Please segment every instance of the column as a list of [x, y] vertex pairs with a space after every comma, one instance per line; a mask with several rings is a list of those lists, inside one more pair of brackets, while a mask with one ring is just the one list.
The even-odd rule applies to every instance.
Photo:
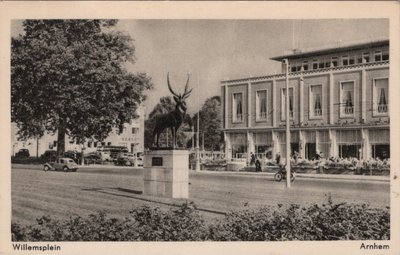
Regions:
[[361, 158], [364, 159], [369, 159], [371, 156], [371, 148], [369, 140], [369, 130], [367, 129], [363, 129], [361, 130], [362, 138], [362, 151]]
[[305, 159], [305, 149], [306, 141], [304, 133], [305, 131], [300, 130], [299, 133], [299, 142], [300, 146], [299, 155], [302, 159]]
[[277, 126], [276, 119], [278, 113], [276, 112], [278, 111], [276, 105], [276, 100], [277, 102], [276, 95], [276, 80], [272, 80], [271, 92], [272, 108], [272, 127], [276, 127]]
[[331, 144], [330, 147], [330, 156], [337, 157], [338, 155], [338, 151], [336, 137], [336, 130], [329, 130], [329, 136]]
[[300, 99], [299, 100], [299, 109], [300, 113], [299, 118], [299, 123], [303, 123], [304, 119], [304, 78], [302, 77], [300, 77], [299, 90], [299, 95]]
[[225, 150], [225, 157], [227, 161], [230, 161], [232, 157], [232, 151], [230, 138], [231, 138], [229, 133], [225, 132], [224, 133]]
[[224, 85], [225, 89], [224, 93], [225, 97], [224, 104], [225, 102], [225, 128], [228, 128], [229, 115], [233, 114], [229, 112], [229, 104], [228, 89], [228, 85]]
[[[334, 87], [333, 74], [331, 71], [329, 74], [329, 81], [328, 79], [329, 87], [329, 124], [333, 125], [334, 123], [334, 114], [335, 110], [334, 103]], [[339, 105], [338, 108], [339, 110]]]
[[251, 127], [252, 113], [251, 109], [252, 103], [251, 87], [251, 83], [249, 82], [247, 85], [247, 113], [248, 111], [247, 127]]
[[273, 146], [272, 153], [272, 158], [275, 159], [275, 155], [278, 153], [276, 152], [280, 152], [280, 146], [276, 131], [272, 131], [272, 142]]
[[249, 164], [251, 159], [250, 156], [253, 151], [253, 153], [255, 152], [254, 143], [254, 139], [253, 135], [254, 136], [252, 132], [247, 132], [247, 160]]
[[367, 110], [368, 112], [367, 106], [366, 85], [366, 73], [365, 69], [362, 69], [361, 74], [361, 98], [362, 96], [361, 103], [361, 119], [364, 124], [366, 121], [366, 116]]
[[313, 132], [315, 132], [315, 136], [316, 150], [316, 151], [319, 155], [321, 151], [319, 144], [320, 144], [320, 140], [319, 133], [316, 129], [316, 131]]

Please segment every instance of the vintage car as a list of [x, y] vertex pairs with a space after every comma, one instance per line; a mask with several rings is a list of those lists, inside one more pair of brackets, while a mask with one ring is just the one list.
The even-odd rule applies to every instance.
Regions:
[[30, 155], [29, 150], [27, 149], [20, 149], [15, 155], [15, 157], [23, 158], [24, 157], [29, 157]]
[[77, 171], [78, 167], [78, 166], [74, 161], [73, 159], [69, 158], [58, 158], [53, 162], [49, 162], [44, 164], [44, 166], [43, 170], [46, 171], [52, 170], [56, 171], [61, 170], [66, 172], [69, 171]]

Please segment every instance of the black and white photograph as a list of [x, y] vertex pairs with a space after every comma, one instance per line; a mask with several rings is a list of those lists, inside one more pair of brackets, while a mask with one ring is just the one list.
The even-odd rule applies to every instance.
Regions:
[[[188, 14], [165, 15], [162, 4], [138, 4], [132, 15], [117, 15], [102, 2], [102, 16], [85, 15], [86, 5], [77, 16], [65, 15], [9, 15], [5, 26], [10, 33], [2, 33], [2, 59], [2, 97], [7, 104], [1, 108], [7, 128], [1, 130], [4, 180], [8, 188], [1, 195], [3, 208], [9, 210], [1, 220], [2, 233], [0, 254], [185, 254], [398, 254], [398, 177], [395, 133], [399, 67], [398, 48], [398, 12], [389, 12], [390, 3], [382, 4], [383, 15], [305, 16], [309, 9], [301, 10], [302, 15], [262, 15], [258, 12], [216, 17], [201, 14], [211, 5], [183, 6]], [[285, 8], [296, 11], [295, 4], [283, 3], [281, 7], [271, 6], [269, 13]], [[161, 13], [141, 15], [141, 8]], [[87, 245], [96, 246], [98, 250], [89, 250]], [[242, 6], [233, 6], [231, 10], [238, 11]], [[360, 10], [367, 5], [360, 1]]]

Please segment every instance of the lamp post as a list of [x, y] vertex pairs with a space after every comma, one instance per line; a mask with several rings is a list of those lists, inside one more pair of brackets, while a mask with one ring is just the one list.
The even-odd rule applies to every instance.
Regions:
[[[197, 99], [198, 108], [197, 121], [197, 126], [196, 143], [196, 164], [195, 171], [198, 172], [200, 171], [200, 160], [199, 149], [200, 151], [199, 144], [199, 130], [200, 124], [199, 126], [200, 113], [199, 98], [198, 96]], [[199, 90], [199, 79], [198, 77], [197, 90], [198, 92]]]
[[286, 157], [286, 187], [289, 188], [291, 187], [291, 177], [290, 158], [290, 140], [291, 142], [290, 135], [290, 125], [289, 102], [290, 98], [289, 93], [289, 66], [288, 59], [284, 59], [284, 61], [286, 69], [286, 92], [285, 96], [286, 110]]

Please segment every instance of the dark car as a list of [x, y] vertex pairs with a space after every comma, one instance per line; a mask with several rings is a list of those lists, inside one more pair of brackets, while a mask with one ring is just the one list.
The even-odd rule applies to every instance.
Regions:
[[69, 150], [69, 151], [64, 152], [64, 157], [70, 158], [74, 160], [77, 164], [80, 161], [81, 157], [81, 153]]
[[100, 156], [96, 154], [89, 154], [91, 155], [84, 156], [84, 160], [85, 164], [101, 164], [102, 162], [102, 160]]
[[116, 165], [127, 166], [133, 166], [135, 162], [135, 158], [133, 154], [129, 153], [120, 153], [118, 157], [115, 162]]
[[44, 162], [52, 162], [56, 160], [57, 158], [57, 152], [54, 150], [46, 150], [41, 156], [41, 161]]
[[21, 157], [19, 158], [24, 157], [29, 157], [30, 155], [29, 150], [27, 149], [20, 149], [15, 155], [15, 157]]

